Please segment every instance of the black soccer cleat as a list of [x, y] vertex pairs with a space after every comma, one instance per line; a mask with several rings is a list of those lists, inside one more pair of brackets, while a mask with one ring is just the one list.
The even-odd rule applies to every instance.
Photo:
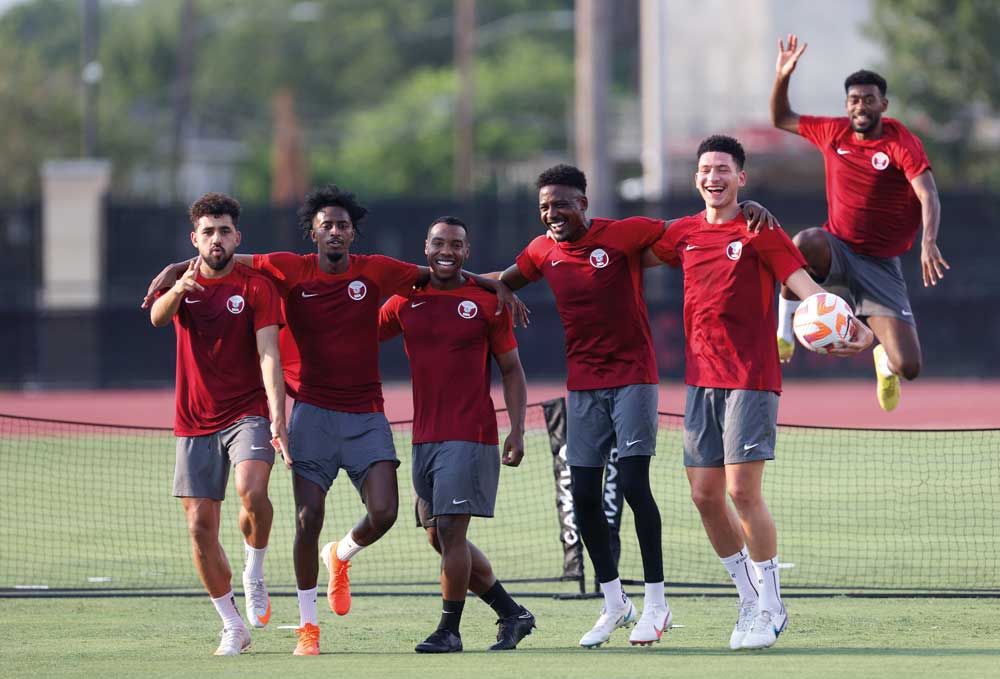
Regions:
[[416, 653], [444, 653], [461, 652], [463, 649], [461, 638], [450, 631], [446, 629], [437, 629], [425, 640], [415, 647]]
[[526, 636], [530, 634], [535, 626], [535, 617], [522, 605], [518, 614], [497, 620], [498, 629], [497, 638], [497, 643], [489, 647], [489, 650], [514, 650], [519, 642]]

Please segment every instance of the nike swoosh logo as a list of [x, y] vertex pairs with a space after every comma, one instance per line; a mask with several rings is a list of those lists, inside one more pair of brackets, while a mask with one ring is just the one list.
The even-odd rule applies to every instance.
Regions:
[[261, 626], [267, 625], [271, 617], [271, 605], [269, 600], [268, 602], [268, 606], [264, 616], [260, 616], [255, 613], [255, 616], [260, 624]]
[[693, 245], [687, 245], [686, 250], [690, 250], [697, 249], [701, 246]]
[[913, 315], [911, 311], [906, 310], [902, 310], [901, 313], [906, 316], [911, 316]]
[[851, 151], [838, 148], [836, 151], [838, 155], [845, 155], [851, 153]]
[[550, 264], [554, 267], [560, 263], [564, 262], [566, 260], [552, 260]]
[[627, 441], [626, 442], [626, 447], [630, 447], [633, 445], [642, 441], [641, 439], [637, 439], [639, 440]]
[[411, 308], [416, 308], [424, 304], [426, 304], [426, 301], [422, 301], [424, 302], [415, 302], [411, 304]]
[[458, 500], [453, 499], [452, 501], [453, 505], [459, 505], [465, 503], [469, 501], [468, 499], [464, 499], [460, 501]]
[[319, 293], [307, 293], [306, 291], [302, 291], [301, 295], [303, 299], [304, 298], [309, 298], [314, 297], [319, 295]]
[[744, 448], [745, 451], [748, 451], [760, 445], [759, 441], [758, 443], [752, 444], [744, 444], [743, 448]]
[[269, 449], [265, 446], [251, 446], [251, 450], [266, 450]]
[[185, 303], [190, 304], [195, 304], [200, 302], [204, 300], [193, 300], [186, 298], [185, 299]]

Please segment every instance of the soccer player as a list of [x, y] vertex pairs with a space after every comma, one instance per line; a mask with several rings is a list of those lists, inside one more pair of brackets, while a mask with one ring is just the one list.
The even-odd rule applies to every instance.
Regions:
[[[398, 507], [396, 468], [399, 463], [384, 408], [378, 365], [378, 317], [380, 300], [394, 294], [406, 294], [414, 285], [427, 283], [428, 269], [380, 255], [356, 255], [349, 253], [367, 209], [351, 194], [331, 184], [310, 192], [297, 213], [301, 227], [317, 248], [317, 254], [276, 253], [238, 256], [239, 260], [270, 277], [282, 297], [288, 324], [281, 346], [286, 353], [285, 379], [295, 399], [289, 429], [297, 517], [294, 556], [300, 614], [296, 655], [319, 655], [319, 632], [316, 607], [318, 555], [329, 570], [328, 601], [334, 613], [346, 616], [351, 606], [348, 571], [351, 558], [380, 538], [395, 523]], [[345, 470], [361, 496], [367, 512], [343, 538], [319, 548], [319, 536], [324, 522], [326, 494], [341, 469]], [[509, 290], [499, 282], [469, 275], [482, 285], [496, 291], [504, 306], [512, 300]], [[165, 284], [181, 265], [169, 265], [150, 285], [153, 290]]]
[[173, 322], [177, 336], [175, 432], [177, 439], [173, 494], [181, 499], [192, 540], [194, 562], [203, 583], [225, 625], [216, 655], [235, 655], [250, 647], [250, 634], [235, 605], [229, 563], [218, 538], [221, 512], [231, 464], [235, 469], [236, 490], [241, 502], [239, 524], [245, 538], [246, 563], [243, 580], [247, 619], [255, 627], [265, 627], [272, 611], [262, 571], [273, 515], [267, 487], [274, 456], [272, 444], [284, 453], [288, 450], [285, 417], [285, 394], [278, 343], [279, 325], [283, 323], [279, 297], [271, 281], [234, 261], [234, 252], [242, 239], [237, 227], [241, 207], [235, 199], [219, 193], [207, 193], [190, 206], [191, 240], [199, 254], [170, 289], [159, 294], [150, 311], [152, 324], [158, 328]]
[[441, 555], [442, 615], [437, 629], [414, 650], [421, 653], [457, 652], [463, 649], [459, 628], [468, 589], [492, 607], [499, 616], [497, 642], [489, 650], [512, 650], [534, 627], [535, 617], [511, 598], [494, 574], [488, 558], [466, 538], [471, 516], [493, 517], [501, 462], [496, 416], [490, 394], [490, 356], [500, 368], [511, 429], [504, 443], [502, 463], [516, 468], [523, 458], [526, 384], [509, 313], [495, 314], [498, 298], [461, 274], [470, 251], [467, 225], [456, 217], [444, 216], [432, 222], [424, 245], [430, 271], [429, 284], [409, 297], [393, 296], [381, 309], [379, 323], [380, 339], [387, 340], [402, 333], [411, 368], [414, 411], [412, 475], [417, 495], [417, 525], [425, 527], [430, 543]]
[[[711, 543], [736, 585], [741, 600], [738, 619], [730, 639], [731, 649], [771, 647], [788, 621], [780, 596], [776, 526], [761, 492], [764, 461], [774, 459], [776, 423], [781, 377], [775, 334], [774, 290], [778, 281], [803, 298], [823, 291], [802, 268], [807, 264], [791, 240], [780, 228], [749, 232], [737, 201], [739, 189], [746, 184], [745, 152], [736, 139], [713, 135], [699, 145], [695, 184], [706, 204], [703, 213], [675, 221], [643, 257], [644, 266], [664, 262], [683, 268], [687, 397], [684, 422], [684, 459], [692, 495]], [[873, 332], [854, 319], [856, 338], [839, 346], [835, 353], [843, 355], [859, 352], [872, 342]], [[727, 491], [735, 506], [735, 513], [726, 500]]]
[[[845, 81], [847, 117], [833, 118], [800, 115], [791, 109], [787, 92], [791, 76], [807, 45], [789, 34], [787, 50], [780, 39], [771, 104], [772, 123], [780, 129], [800, 135], [822, 150], [825, 165], [828, 218], [823, 227], [803, 230], [793, 239], [807, 261], [809, 273], [825, 287], [832, 287], [852, 301], [855, 314], [865, 319], [880, 342], [874, 349], [878, 404], [886, 411], [894, 410], [900, 399], [900, 376], [913, 381], [920, 372], [922, 359], [919, 339], [898, 257], [909, 250], [922, 224], [921, 261], [924, 287], [936, 285], [948, 266], [937, 245], [941, 207], [929, 161], [918, 138], [897, 120], [882, 117], [888, 107], [886, 80], [874, 72], [862, 70], [849, 75]], [[794, 349], [792, 317], [800, 299], [785, 285], [779, 303], [779, 350], [782, 361], [790, 360]]]

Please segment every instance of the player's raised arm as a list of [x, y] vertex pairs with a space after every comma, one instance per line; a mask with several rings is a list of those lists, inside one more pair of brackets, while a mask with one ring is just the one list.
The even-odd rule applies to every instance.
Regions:
[[510, 351], [494, 357], [501, 371], [505, 404], [507, 409], [511, 426], [511, 430], [504, 442], [502, 458], [502, 464], [509, 466], [518, 466], [523, 458], [524, 454], [524, 433], [527, 393], [526, 392], [526, 380], [516, 347]]
[[271, 425], [272, 445], [282, 457], [287, 468], [291, 468], [292, 461], [289, 450], [285, 410], [285, 388], [280, 357], [279, 342], [279, 325], [270, 325], [256, 331], [256, 341], [262, 378], [267, 398]]
[[[200, 255], [185, 263], [181, 276], [170, 285], [170, 290], [154, 302], [150, 311], [151, 321], [154, 327], [162, 327], [169, 324], [178, 310], [184, 295], [189, 292], [200, 292], [204, 290], [203, 286], [198, 283], [196, 279], [201, 260]], [[156, 292], [166, 286], [157, 286], [147, 295], [147, 299], [152, 300]], [[143, 308], [149, 305], [144, 302]]]
[[[155, 298], [155, 294], [158, 290], [171, 288], [181, 276], [185, 273], [196, 258], [192, 258], [181, 262], [169, 264], [150, 282], [140, 308], [149, 308]], [[254, 254], [233, 254], [233, 260], [248, 267], [252, 267]], [[195, 290], [202, 290], [200, 286]]]
[[921, 241], [921, 259], [923, 283], [925, 287], [936, 286], [938, 280], [943, 278], [944, 270], [951, 268], [943, 257], [936, 243], [938, 235], [940, 222], [940, 203], [935, 181], [930, 170], [926, 170], [909, 182], [921, 205], [921, 211], [923, 230]]
[[771, 96], [770, 104], [772, 124], [779, 129], [798, 134], [799, 130], [799, 115], [791, 109], [788, 94], [788, 88], [791, 76], [799, 59], [807, 47], [807, 43], [799, 43], [798, 37], [794, 34], [788, 34], [788, 46], [786, 50], [783, 40], [779, 39], [776, 66], [776, 77]]

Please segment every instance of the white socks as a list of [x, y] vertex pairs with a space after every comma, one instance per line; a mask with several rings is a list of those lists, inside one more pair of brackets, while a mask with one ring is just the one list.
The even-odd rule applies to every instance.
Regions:
[[780, 596], [779, 571], [779, 563], [777, 555], [771, 559], [760, 562], [752, 562], [758, 576], [759, 604], [760, 610], [767, 610], [773, 613], [781, 613], [784, 609]]
[[883, 351], [876, 363], [876, 370], [881, 377], [890, 377], [894, 375], [889, 365], [888, 354]]
[[245, 628], [245, 624], [239, 613], [232, 590], [218, 598], [212, 598], [211, 600], [215, 608], [222, 619], [224, 628], [228, 629], [232, 629], [241, 627]]
[[307, 590], [296, 589], [300, 616], [300, 628], [306, 624], [318, 625], [317, 610], [317, 587]]
[[603, 593], [605, 601], [605, 611], [616, 611], [620, 610], [625, 606], [626, 599], [620, 578], [616, 579], [607, 583], [600, 583], [600, 587]]
[[651, 607], [656, 607], [667, 608], [664, 591], [664, 582], [648, 583], [644, 583], [644, 598], [643, 611]]
[[796, 301], [788, 300], [779, 294], [778, 313], [778, 322], [777, 335], [788, 342], [794, 342], [793, 323], [793, 317], [794, 313], [800, 304], [800, 301]]
[[736, 553], [727, 557], [719, 557], [722, 563], [731, 577], [738, 591], [742, 603], [754, 602], [758, 599], [759, 593], [755, 583], [759, 579], [757, 573], [752, 570], [751, 562], [745, 546]]
[[363, 549], [364, 545], [359, 545], [353, 538], [352, 531], [349, 531], [341, 540], [337, 542], [336, 549], [336, 555], [339, 560], [344, 561], [348, 561], [359, 552]]
[[250, 579], [263, 579], [263, 572], [264, 558], [267, 550], [266, 546], [259, 549], [253, 547], [245, 542], [245, 552], [246, 558], [244, 572]]

